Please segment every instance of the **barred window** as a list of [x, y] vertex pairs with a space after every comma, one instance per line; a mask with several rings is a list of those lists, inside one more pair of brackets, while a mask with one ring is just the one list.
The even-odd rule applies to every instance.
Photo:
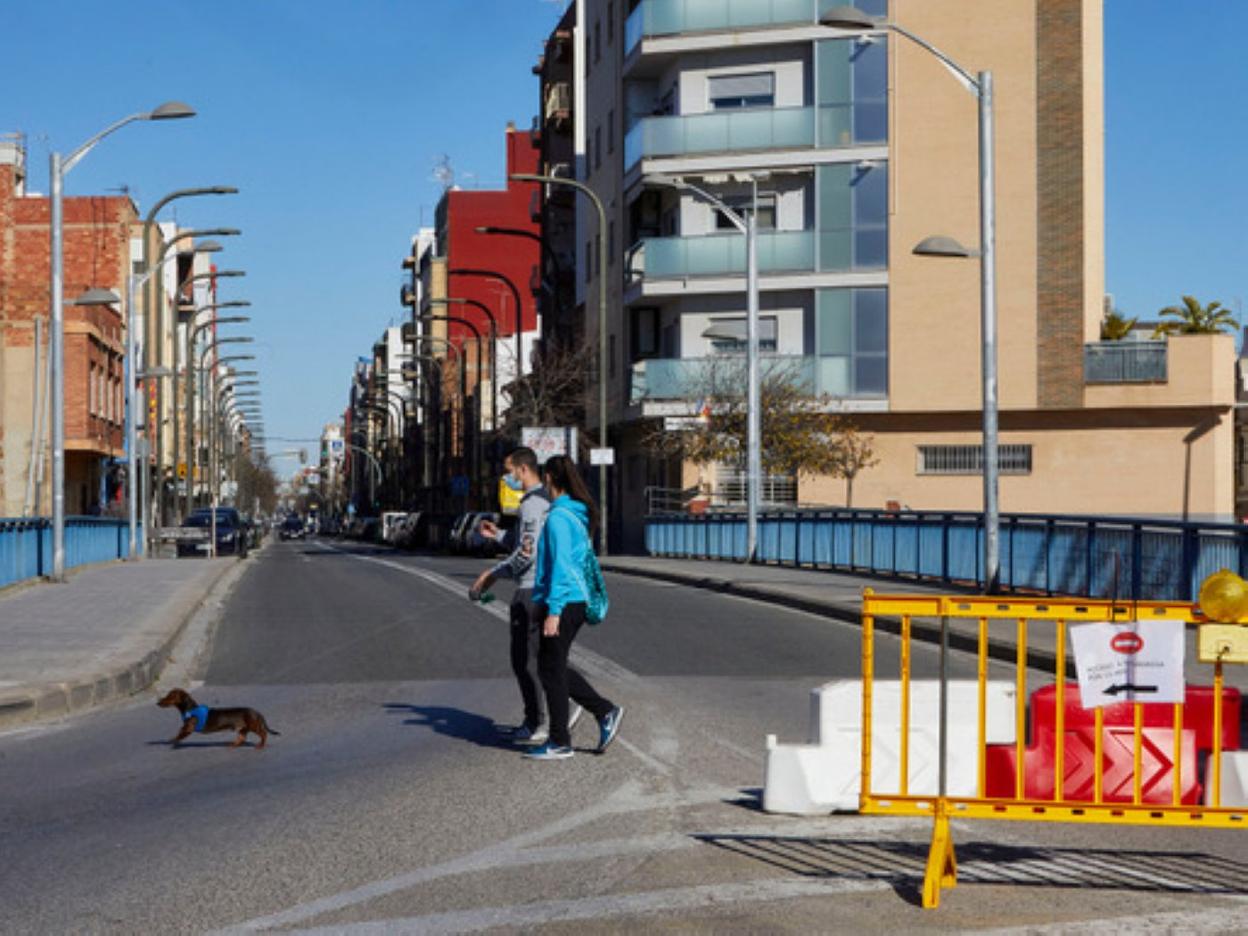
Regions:
[[[983, 445], [931, 445], [918, 447], [917, 473], [921, 475], [983, 475]], [[1000, 474], [1026, 475], [1032, 472], [1032, 446], [1028, 444], [1007, 444], [998, 446], [998, 469]]]

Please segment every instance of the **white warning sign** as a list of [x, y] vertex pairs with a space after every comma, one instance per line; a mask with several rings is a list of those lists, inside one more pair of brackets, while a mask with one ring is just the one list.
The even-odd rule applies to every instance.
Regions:
[[1076, 664], [1082, 707], [1090, 709], [1121, 702], [1184, 702], [1185, 623], [1178, 620], [1148, 620], [1136, 622], [1084, 624], [1070, 627], [1070, 635]]

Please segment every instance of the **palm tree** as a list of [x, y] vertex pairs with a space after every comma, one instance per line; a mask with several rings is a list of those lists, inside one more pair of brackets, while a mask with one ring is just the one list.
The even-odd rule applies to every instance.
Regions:
[[1109, 312], [1103, 320], [1101, 327], [1101, 341], [1118, 341], [1126, 339], [1136, 324], [1138, 319], [1134, 317], [1128, 319], [1115, 309]]
[[1182, 297], [1183, 305], [1166, 307], [1160, 311], [1160, 315], [1172, 317], [1176, 321], [1165, 321], [1158, 325], [1153, 334], [1154, 338], [1175, 334], [1222, 334], [1225, 328], [1236, 330], [1240, 328], [1231, 310], [1223, 307], [1219, 301], [1212, 302], [1206, 307], [1193, 297], [1186, 295]]

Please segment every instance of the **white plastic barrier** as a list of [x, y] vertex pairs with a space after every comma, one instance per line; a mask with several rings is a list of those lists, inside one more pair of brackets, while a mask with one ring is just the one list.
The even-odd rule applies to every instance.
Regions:
[[[861, 771], [861, 683], [856, 680], [834, 681], [812, 690], [808, 745], [779, 745], [773, 735], [767, 738], [763, 807], [765, 811], [810, 815], [858, 809]], [[973, 795], [977, 792], [978, 746], [978, 683], [972, 680], [949, 681], [947, 782], [950, 795]], [[938, 788], [939, 714], [939, 681], [911, 680], [910, 689], [909, 793], [934, 795]], [[873, 685], [872, 784], [877, 791], [898, 792], [900, 785], [900, 726], [901, 694], [899, 681], [876, 680]], [[1011, 744], [1015, 742], [1015, 687], [1012, 681], [988, 681], [986, 689], [986, 744]]]
[[[1221, 755], [1221, 774], [1220, 805], [1224, 807], [1248, 807], [1248, 751], [1223, 751]], [[1206, 767], [1204, 788], [1205, 806], [1212, 806], [1213, 787], [1212, 757]]]

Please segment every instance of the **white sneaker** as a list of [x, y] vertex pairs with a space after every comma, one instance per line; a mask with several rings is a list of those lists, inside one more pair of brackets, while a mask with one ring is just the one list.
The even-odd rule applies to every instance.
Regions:
[[524, 744], [540, 745], [547, 741], [549, 736], [548, 727], [545, 725], [540, 725], [535, 728], [526, 725], [522, 725], [513, 733], [512, 737], [517, 743]]

